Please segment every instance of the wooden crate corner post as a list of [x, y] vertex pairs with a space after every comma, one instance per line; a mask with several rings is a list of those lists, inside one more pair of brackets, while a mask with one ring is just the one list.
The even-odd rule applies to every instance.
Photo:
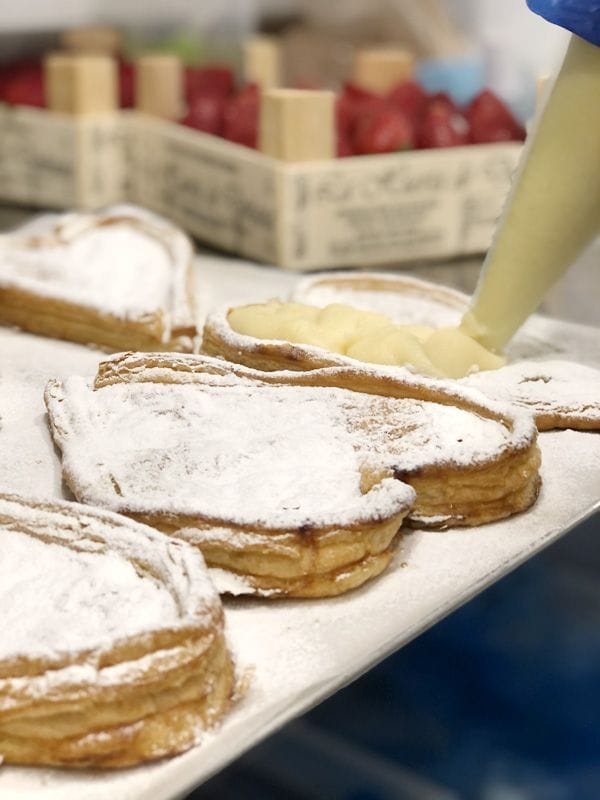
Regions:
[[246, 40], [243, 47], [243, 76], [246, 83], [255, 84], [262, 90], [268, 90], [280, 87], [282, 78], [282, 62], [281, 49], [278, 41], [275, 37], [262, 35], [255, 35]]
[[411, 51], [405, 48], [387, 48], [368, 48], [359, 50], [355, 55], [352, 78], [355, 83], [361, 87], [377, 94], [385, 94], [398, 84], [411, 79], [413, 75], [415, 63], [415, 56]]
[[158, 53], [141, 56], [135, 63], [135, 107], [137, 111], [167, 120], [178, 121], [184, 114], [183, 69], [180, 59], [176, 55]]
[[258, 146], [261, 153], [277, 160], [276, 168], [279, 175], [279, 193], [277, 201], [277, 241], [278, 263], [285, 268], [294, 269], [302, 268], [306, 261], [307, 248], [312, 249], [306, 237], [306, 214], [310, 212], [309, 204], [298, 201], [298, 192], [303, 195], [301, 187], [305, 184], [302, 169], [313, 163], [326, 165], [333, 162], [336, 153], [335, 92], [324, 90], [272, 89], [261, 93]]
[[73, 54], [95, 54], [115, 56], [122, 50], [123, 37], [120, 31], [112, 26], [102, 25], [89, 25], [68, 29], [62, 32], [59, 38], [61, 48]]
[[282, 161], [295, 163], [330, 159], [335, 156], [335, 93], [324, 90], [273, 89], [262, 92], [259, 125], [259, 150], [264, 154]]
[[105, 53], [73, 52], [60, 51], [48, 54], [44, 63], [46, 96], [48, 111], [71, 116], [74, 134], [73, 171], [73, 198], [65, 204], [88, 208], [95, 208], [125, 199], [123, 195], [125, 182], [122, 149], [122, 136], [118, 108], [118, 73], [116, 59]]
[[116, 111], [118, 106], [117, 69], [115, 60], [109, 56], [96, 54], [74, 54], [63, 52], [56, 52], [48, 55], [44, 63], [47, 106], [49, 110], [72, 114], [104, 113]]

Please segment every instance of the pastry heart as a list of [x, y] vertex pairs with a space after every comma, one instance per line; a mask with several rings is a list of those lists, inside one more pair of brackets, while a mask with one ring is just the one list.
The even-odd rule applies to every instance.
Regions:
[[190, 242], [182, 232], [158, 216], [131, 206], [118, 206], [99, 213], [72, 213], [61, 215], [46, 215], [11, 233], [0, 237], [0, 321], [34, 333], [96, 345], [113, 351], [125, 348], [190, 350], [196, 332], [192, 302], [191, 271], [193, 252]]
[[63, 477], [79, 500], [118, 510], [199, 545], [210, 565], [244, 577], [259, 592], [300, 596], [322, 596], [342, 593], [381, 572], [391, 560], [399, 527], [407, 512], [416, 524], [437, 527], [480, 524], [525, 509], [535, 500], [539, 484], [536, 433], [531, 416], [489, 403], [478, 392], [449, 391], [441, 382], [426, 382], [406, 372], [405, 379], [346, 368], [299, 373], [263, 373], [205, 357], [130, 354], [101, 363], [94, 388], [82, 377], [48, 384], [46, 400], [54, 440], [62, 452]]
[[234, 669], [224, 641], [222, 608], [198, 551], [124, 517], [73, 503], [35, 501], [0, 493], [0, 589], [3, 636], [0, 641], [0, 753], [7, 763], [77, 766], [120, 767], [181, 752], [199, 741], [205, 729], [218, 721], [231, 701]]

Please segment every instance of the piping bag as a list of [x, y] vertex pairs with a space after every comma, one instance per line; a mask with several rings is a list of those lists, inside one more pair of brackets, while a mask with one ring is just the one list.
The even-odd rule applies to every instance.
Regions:
[[[522, 324], [536, 309], [545, 294], [600, 231], [600, 47], [591, 42], [600, 37], [599, 4], [572, 0], [571, 5], [586, 6], [585, 22], [593, 28], [590, 42], [574, 34], [571, 38], [564, 61], [545, 104], [527, 140], [507, 202], [482, 269], [471, 304], [461, 321], [460, 330], [490, 350], [500, 352]], [[529, 0], [529, 6], [561, 6], [560, 2]], [[588, 36], [589, 30], [583, 27], [582, 34]], [[550, 18], [569, 27], [564, 21]]]

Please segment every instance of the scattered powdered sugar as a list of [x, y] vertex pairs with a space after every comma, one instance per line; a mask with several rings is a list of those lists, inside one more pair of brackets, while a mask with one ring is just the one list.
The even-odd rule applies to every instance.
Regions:
[[186, 237], [163, 220], [133, 207], [123, 206], [96, 215], [86, 214], [47, 215], [36, 223], [0, 238], [0, 286], [14, 287], [42, 296], [66, 301], [122, 318], [139, 319], [148, 314], [164, 313], [165, 323], [186, 326], [192, 322], [187, 295], [186, 275], [192, 256], [192, 250]]
[[0, 603], [6, 635], [0, 639], [0, 660], [17, 656], [53, 658], [88, 650], [110, 648], [119, 640], [151, 631], [177, 627], [204, 620], [207, 608], [218, 601], [200, 553], [181, 542], [173, 541], [149, 528], [113, 514], [66, 502], [30, 502], [12, 495], [0, 495]]

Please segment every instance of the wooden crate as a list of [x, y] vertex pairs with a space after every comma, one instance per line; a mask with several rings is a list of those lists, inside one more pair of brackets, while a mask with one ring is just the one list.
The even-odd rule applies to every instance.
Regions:
[[291, 164], [174, 123], [131, 111], [77, 117], [32, 108], [0, 106], [0, 199], [40, 207], [93, 209], [124, 200], [137, 203], [166, 216], [205, 243], [248, 257], [296, 271], [328, 267], [378, 265], [479, 253], [487, 248], [522, 147], [519, 143], [473, 146]]

